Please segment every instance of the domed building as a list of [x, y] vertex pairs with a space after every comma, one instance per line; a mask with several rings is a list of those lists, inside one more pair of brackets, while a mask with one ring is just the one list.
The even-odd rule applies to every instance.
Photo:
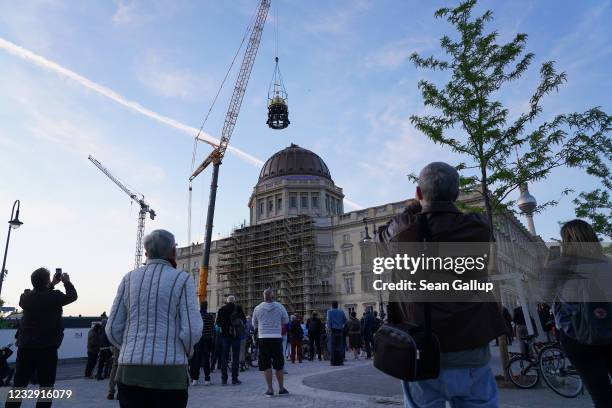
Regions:
[[290, 146], [274, 154], [266, 161], [261, 170], [258, 181], [254, 188], [249, 202], [250, 214], [250, 224], [253, 225], [294, 216], [303, 215], [314, 217], [327, 217], [343, 214], [343, 190], [335, 185], [328, 167], [317, 154], [292, 143]]
[[[371, 234], [377, 226], [383, 225], [405, 209], [406, 200], [348, 212], [344, 212], [342, 188], [335, 184], [329, 167], [318, 154], [294, 144], [273, 154], [263, 165], [248, 202], [250, 223], [231, 232], [230, 237], [212, 241], [207, 293], [210, 311], [214, 312], [223, 305], [228, 295], [233, 294], [248, 314], [262, 299], [262, 291], [270, 286], [276, 290], [277, 298], [291, 313], [306, 316], [315, 310], [323, 315], [335, 299], [346, 313], [355, 312], [360, 316], [366, 310], [383, 310], [387, 295], [373, 289], [373, 279], [390, 279], [385, 275], [373, 275], [370, 265], [362, 265], [362, 249], [367, 225]], [[506, 253], [515, 249], [500, 247], [499, 272], [507, 274], [526, 273], [536, 269], [539, 256], [530, 244], [542, 239], [531, 234], [511, 212], [495, 218], [496, 241], [521, 246], [521, 264], [517, 265]], [[178, 248], [177, 262], [180, 268], [192, 273], [197, 282], [202, 250], [201, 243]], [[512, 309], [517, 301], [517, 292], [510, 284], [503, 288], [502, 298], [505, 305]], [[467, 205], [478, 206], [482, 204], [480, 195], [460, 196], [460, 201]]]

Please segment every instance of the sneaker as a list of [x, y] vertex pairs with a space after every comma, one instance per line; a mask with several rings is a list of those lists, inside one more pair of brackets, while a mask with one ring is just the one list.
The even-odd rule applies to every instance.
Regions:
[[198, 381], [196, 380], [192, 380], [191, 384], [192, 386], [196, 386], [198, 385]]
[[108, 401], [109, 400], [113, 400], [114, 398], [114, 394], [113, 392], [109, 392], [107, 396]]
[[232, 385], [240, 385], [243, 383], [239, 380], [233, 380], [232, 383]]
[[285, 388], [281, 388], [283, 389], [279, 390], [278, 395], [280, 396], [284, 395], [288, 395], [289, 393], [289, 391]]
[[267, 397], [272, 397], [274, 394], [274, 392], [269, 390], [267, 391], [266, 391], [264, 395]]

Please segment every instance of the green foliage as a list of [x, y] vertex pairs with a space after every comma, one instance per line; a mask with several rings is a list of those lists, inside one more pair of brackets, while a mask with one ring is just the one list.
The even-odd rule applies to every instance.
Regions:
[[[584, 168], [587, 173], [599, 176], [610, 173], [607, 164], [612, 154], [612, 142], [608, 135], [612, 122], [612, 118], [597, 106], [581, 113], [559, 114], [550, 121], [535, 123], [542, 111], [541, 104], [545, 96], [557, 91], [566, 80], [565, 73], [556, 71], [553, 61], [543, 63], [540, 69], [540, 80], [529, 100], [528, 108], [515, 119], [510, 119], [509, 110], [498, 98], [500, 91], [509, 86], [524, 74], [533, 60], [534, 54], [524, 52], [527, 34], [518, 34], [507, 44], [497, 44], [497, 31], [485, 32], [485, 25], [493, 19], [490, 10], [475, 18], [471, 15], [477, 0], [466, 0], [454, 8], [441, 8], [435, 14], [436, 18], [444, 18], [457, 30], [456, 40], [446, 35], [441, 38], [440, 45], [447, 58], [423, 57], [415, 52], [410, 58], [418, 68], [450, 73], [450, 80], [441, 87], [425, 79], [418, 82], [425, 106], [434, 108], [435, 114], [410, 116], [415, 127], [436, 143], [450, 147], [455, 152], [464, 156], [468, 163], [459, 165], [465, 169], [476, 170], [461, 182], [464, 189], [482, 194], [488, 216], [492, 219], [492, 214], [509, 208], [515, 203], [508, 198], [521, 184], [545, 179], [553, 169], [560, 167]], [[557, 199], [538, 205], [537, 211], [558, 203]], [[590, 195], [580, 196], [591, 206]], [[559, 193], [563, 195], [570, 193], [569, 189]]]

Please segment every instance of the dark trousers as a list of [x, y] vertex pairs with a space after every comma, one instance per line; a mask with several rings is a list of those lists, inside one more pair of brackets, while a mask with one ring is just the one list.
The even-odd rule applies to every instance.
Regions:
[[112, 363], [112, 348], [106, 349], [101, 349], [99, 353], [98, 360], [97, 374], [96, 377], [98, 379], [108, 378], [110, 371]]
[[98, 357], [98, 351], [94, 352], [87, 352], [87, 361], [85, 371], [85, 376], [88, 377], [92, 376], [93, 370], [96, 364]]
[[[14, 380], [14, 388], [26, 388], [33, 375], [37, 374], [38, 382], [41, 388], [53, 388], [56, 378], [57, 356], [57, 348], [52, 347], [41, 349], [31, 349], [17, 348], [16, 370]], [[18, 400], [12, 401], [7, 400], [5, 408], [16, 407], [20, 407], [22, 401]], [[36, 405], [36, 408], [51, 407], [51, 401], [43, 401], [39, 400]]]
[[343, 330], [339, 329], [331, 329], [330, 344], [330, 361], [331, 365], [341, 365], [344, 363], [345, 347], [345, 338]]
[[559, 329], [561, 340], [561, 345], [567, 356], [582, 378], [583, 382], [591, 397], [596, 408], [609, 408], [612, 400], [612, 384], [609, 375], [612, 375], [612, 347], [609, 345], [603, 345], [597, 346], [581, 344], [569, 337]]
[[240, 345], [240, 338], [222, 337], [221, 367], [222, 379], [223, 382], [227, 382], [228, 378], [228, 366], [230, 351], [231, 349], [232, 355], [232, 365], [231, 369], [233, 382], [238, 380], [239, 367]]
[[194, 347], [194, 351], [193, 355], [189, 360], [189, 375], [192, 380], [199, 380], [199, 374], [202, 361], [202, 357], [200, 341]]
[[121, 383], [117, 383], [118, 391], [118, 397], [121, 408], [140, 408], [144, 407], [151, 408], [186, 408], [188, 400], [188, 393], [187, 389], [171, 390], [163, 390], [146, 388], [126, 385]]
[[316, 347], [316, 352], [318, 356], [319, 360], [321, 360], [321, 337], [320, 333], [316, 333], [312, 332], [314, 333], [309, 333], [309, 342], [310, 356], [310, 360], [314, 360], [315, 350], [315, 345]]
[[299, 362], [303, 362], [303, 359], [302, 340], [291, 340], [291, 361], [293, 364], [296, 360], [296, 355]]
[[368, 359], [372, 357], [373, 343], [373, 337], [369, 336], [365, 336], [363, 341], [365, 346], [366, 356]]
[[204, 338], [200, 341], [201, 345], [202, 365], [204, 372], [204, 377], [205, 381], [210, 381], [211, 363], [211, 357], [214, 349], [213, 344], [213, 338]]

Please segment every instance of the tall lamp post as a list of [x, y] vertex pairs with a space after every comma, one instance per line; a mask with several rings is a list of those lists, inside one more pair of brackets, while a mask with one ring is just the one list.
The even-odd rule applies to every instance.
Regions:
[[5, 271], [6, 261], [9, 244], [12, 229], [17, 229], [24, 223], [19, 220], [20, 200], [16, 200], [14, 203], [12, 208], [10, 220], [8, 221], [9, 225], [7, 237], [4, 254], [2, 266], [0, 273], [0, 296], [2, 291], [2, 287], [5, 275]]
[[[364, 216], [363, 221], [365, 228], [365, 235], [363, 239], [363, 243], [371, 243], [375, 245], [376, 251], [376, 256], [378, 256], [378, 249], [377, 245], [369, 235], [368, 223], [368, 219]], [[382, 293], [381, 291], [377, 291], [379, 300], [379, 313], [382, 320], [385, 314], [384, 311]], [[376, 236], [376, 227], [375, 220], [372, 220], [373, 224], [373, 232]]]

